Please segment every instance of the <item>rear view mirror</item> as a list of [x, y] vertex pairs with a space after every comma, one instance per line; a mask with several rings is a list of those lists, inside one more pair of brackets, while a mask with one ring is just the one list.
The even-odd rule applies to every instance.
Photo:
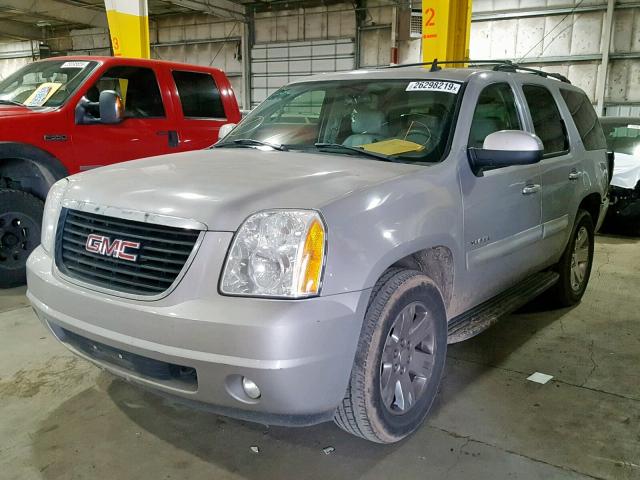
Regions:
[[504, 167], [516, 165], [525, 165], [534, 164], [540, 161], [543, 156], [543, 145], [540, 139], [536, 135], [526, 132], [518, 130], [503, 130], [490, 134], [485, 138], [482, 149], [476, 148], [468, 148], [469, 159], [473, 169], [476, 174], [485, 169]]
[[124, 106], [121, 98], [114, 90], [105, 90], [100, 93], [99, 100], [100, 123], [109, 124], [116, 124], [122, 122], [124, 115]]
[[235, 128], [236, 124], [230, 123], [221, 126], [219, 130], [219, 140], [221, 140], [226, 136]]

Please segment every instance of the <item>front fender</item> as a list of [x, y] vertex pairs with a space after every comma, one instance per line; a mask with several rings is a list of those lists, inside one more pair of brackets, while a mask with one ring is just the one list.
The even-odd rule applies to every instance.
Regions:
[[372, 288], [384, 271], [400, 259], [424, 249], [440, 246], [448, 247], [454, 257], [454, 276], [458, 275], [456, 259], [465, 258], [460, 252], [462, 225], [462, 212], [460, 195], [454, 171], [440, 167], [436, 185], [430, 171], [437, 167], [425, 167], [425, 171], [418, 175], [398, 178], [359, 192], [353, 193], [322, 208], [328, 231], [327, 259], [322, 294], [329, 295]]

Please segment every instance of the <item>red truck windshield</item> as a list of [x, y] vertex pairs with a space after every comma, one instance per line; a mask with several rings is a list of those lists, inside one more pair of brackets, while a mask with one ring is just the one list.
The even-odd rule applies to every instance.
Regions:
[[56, 107], [63, 104], [89, 75], [98, 63], [94, 61], [78, 61], [50, 60], [31, 63], [8, 77], [0, 83], [0, 103], [11, 103], [20, 104], [30, 107]]

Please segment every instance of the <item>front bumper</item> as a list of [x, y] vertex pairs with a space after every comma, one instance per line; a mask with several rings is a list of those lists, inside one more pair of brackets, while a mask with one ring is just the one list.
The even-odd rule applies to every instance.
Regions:
[[[196, 406], [204, 406], [225, 415], [271, 424], [308, 425], [331, 419], [346, 390], [370, 290], [301, 300], [278, 300], [220, 296], [217, 292], [216, 285], [226, 249], [217, 247], [229, 245], [231, 234], [207, 232], [196, 259], [174, 291], [159, 301], [143, 301], [116, 297], [71, 283], [59, 275], [50, 256], [39, 246], [28, 260], [28, 297], [40, 319], [60, 341], [77, 354], [126, 379]], [[196, 373], [187, 379], [154, 375], [154, 366], [167, 365]], [[260, 386], [261, 397], [255, 401], [246, 396], [239, 385], [243, 375]], [[139, 359], [149, 368], [130, 368]]]

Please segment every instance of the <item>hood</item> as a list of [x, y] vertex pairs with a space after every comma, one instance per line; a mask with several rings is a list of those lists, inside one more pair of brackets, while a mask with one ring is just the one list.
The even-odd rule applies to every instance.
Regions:
[[0, 105], [0, 119], [8, 117], [19, 117], [31, 115], [37, 112], [50, 111], [50, 108], [42, 108], [34, 109], [30, 108], [11, 105]]
[[295, 152], [265, 151], [247, 148], [232, 148], [195, 151], [133, 161], [96, 169], [70, 177], [70, 187], [65, 195], [66, 199], [88, 202], [105, 207], [116, 207], [163, 215], [196, 220], [207, 225], [210, 230], [235, 231], [246, 217], [257, 211], [273, 208], [318, 208], [351, 192], [424, 168], [420, 166], [386, 162], [347, 155], [316, 154]]

